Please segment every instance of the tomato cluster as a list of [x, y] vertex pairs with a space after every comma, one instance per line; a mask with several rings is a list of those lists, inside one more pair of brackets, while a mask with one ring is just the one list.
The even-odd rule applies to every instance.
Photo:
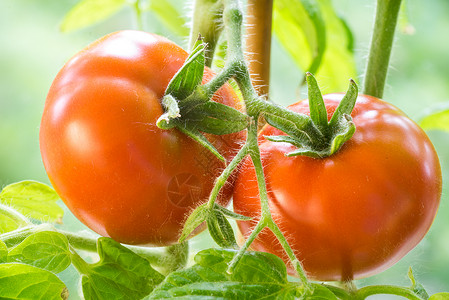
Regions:
[[[134, 31], [123, 31], [108, 35], [92, 44], [74, 56], [57, 75], [47, 96], [40, 131], [41, 154], [48, 176], [59, 195], [73, 213], [85, 224], [100, 234], [128, 244], [167, 245], [176, 243], [188, 213], [207, 199], [215, 180], [226, 165], [199, 144], [176, 129], [160, 130], [155, 123], [164, 111], [161, 102], [168, 83], [187, 58], [187, 53], [172, 42], [157, 35]], [[441, 171], [436, 153], [426, 134], [397, 108], [374, 97], [359, 95], [352, 116], [357, 131], [336, 154], [320, 159], [302, 156], [285, 156], [296, 149], [292, 144], [269, 141], [264, 136], [285, 134], [274, 127], [266, 126], [260, 134], [259, 143], [272, 215], [311, 277], [320, 280], [348, 280], [372, 275], [391, 266], [414, 247], [427, 232], [436, 214], [441, 193]], [[259, 190], [252, 161], [248, 157], [242, 164], [235, 183], [231, 179], [219, 196], [218, 202], [225, 207], [233, 194], [235, 212], [254, 218], [250, 221], [238, 221], [238, 227], [245, 236], [250, 234], [260, 217]], [[221, 136], [205, 134], [209, 140], [229, 162], [245, 139], [245, 134], [240, 132]], [[272, 233], [266, 228], [251, 246], [255, 250], [271, 252], [288, 262], [288, 258]], [[242, 105], [231, 87], [225, 84], [211, 99], [240, 110]], [[344, 95], [332, 94], [324, 97], [329, 119]], [[308, 101], [302, 101], [288, 107], [293, 111], [309, 115]], [[203, 83], [214, 75], [206, 67]]]
[[[224, 167], [223, 163], [197, 143], [175, 129], [162, 131], [155, 124], [162, 112], [161, 99], [170, 80], [183, 64], [188, 55], [184, 50], [165, 38], [152, 34], [134, 31], [121, 31], [107, 36], [95, 42], [74, 56], [57, 75], [47, 96], [40, 131], [40, 144], [43, 161], [52, 185], [69, 208], [82, 222], [101, 235], [111, 237], [120, 242], [134, 244], [168, 245], [176, 242], [186, 217], [193, 208], [207, 200], [215, 179]], [[244, 137], [242, 133], [220, 136], [206, 135], [226, 159], [231, 159]], [[225, 84], [214, 96], [213, 100], [241, 110], [242, 104], [231, 87]], [[218, 199], [222, 205], [228, 204], [232, 191], [231, 183]], [[205, 69], [204, 81], [210, 79], [213, 75], [210, 69]]]
[[[284, 154], [294, 151], [294, 146], [287, 143], [277, 143], [266, 140], [264, 136], [284, 134], [276, 128], [267, 125], [260, 134], [259, 143], [270, 203], [270, 209], [276, 222], [311, 277], [320, 280], [346, 280], [369, 276], [384, 270], [396, 262], [412, 249], [426, 234], [436, 214], [441, 193], [441, 173], [437, 155], [432, 144], [421, 128], [395, 107], [374, 97], [359, 95], [352, 116], [356, 129], [355, 134], [337, 153], [329, 157], [318, 159], [302, 156], [288, 157]], [[233, 199], [234, 211], [254, 218], [250, 221], [238, 221], [238, 227], [246, 236], [251, 232], [260, 216], [259, 192], [252, 160], [247, 159], [240, 170], [236, 184]], [[288, 262], [288, 258], [272, 233], [266, 228], [251, 246], [255, 250], [274, 253]], [[329, 119], [343, 97], [341, 93], [324, 96]], [[301, 101], [289, 107], [292, 111], [309, 114], [308, 101]]]

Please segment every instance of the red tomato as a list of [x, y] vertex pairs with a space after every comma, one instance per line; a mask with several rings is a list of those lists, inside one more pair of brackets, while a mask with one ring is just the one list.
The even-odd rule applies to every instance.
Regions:
[[[215, 180], [225, 165], [193, 140], [176, 130], [161, 130], [154, 124], [162, 113], [161, 98], [170, 80], [187, 58], [187, 53], [172, 42], [157, 35], [134, 31], [123, 31], [110, 34], [95, 42], [74, 56], [57, 75], [47, 96], [40, 131], [40, 142], [43, 161], [51, 183], [71, 211], [85, 224], [98, 233], [124, 243], [137, 244], [168, 245], [176, 242], [184, 223], [186, 216], [193, 208], [206, 201]], [[214, 146], [228, 159], [235, 155], [239, 144], [244, 138], [243, 132], [222, 136], [206, 135]], [[243, 106], [230, 86], [225, 85], [214, 96], [213, 100], [239, 109]], [[228, 204], [232, 191], [229, 184], [219, 200], [222, 205]], [[205, 69], [205, 80], [212, 78], [212, 71]]]
[[[441, 172], [438, 158], [433, 146], [427, 136], [418, 126], [395, 107], [374, 97], [359, 95], [352, 116], [357, 129], [353, 137], [334, 155], [321, 159], [317, 159], [301, 156], [288, 157], [284, 154], [296, 149], [291, 144], [270, 142], [264, 139], [263, 135], [282, 135], [282, 131], [267, 125], [260, 134], [259, 140], [271, 211], [275, 220], [311, 278], [318, 280], [346, 280], [370, 276], [386, 269], [395, 263], [419, 243], [428, 230], [436, 214], [441, 194]], [[238, 226], [244, 236], [249, 235], [260, 215], [259, 194], [254, 169], [251, 160], [247, 159], [240, 170], [234, 192], [234, 209], [238, 213], [254, 217], [252, 221], [239, 221]], [[266, 228], [251, 246], [255, 250], [274, 253], [288, 262], [288, 258], [272, 233]], [[344, 95], [332, 94], [324, 97], [329, 119]], [[309, 114], [308, 101], [301, 101], [289, 107], [293, 111]], [[290, 267], [289, 273], [295, 273]]]

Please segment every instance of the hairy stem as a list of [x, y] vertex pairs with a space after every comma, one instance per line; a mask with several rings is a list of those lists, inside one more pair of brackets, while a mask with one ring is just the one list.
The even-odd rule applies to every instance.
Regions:
[[396, 25], [401, 2], [401, 0], [378, 0], [377, 4], [374, 28], [371, 43], [368, 61], [365, 74], [365, 79], [363, 93], [369, 95], [382, 98], [387, 74]]
[[211, 192], [209, 197], [208, 204], [207, 204], [209, 209], [212, 210], [214, 206], [217, 197], [220, 191], [225, 184], [229, 177], [232, 173], [237, 167], [240, 162], [245, 158], [249, 151], [249, 147], [246, 143], [239, 151], [236, 155], [217, 179]]
[[273, 0], [248, 0], [247, 11], [246, 26], [247, 30], [246, 47], [246, 56], [248, 61], [248, 65], [252, 81], [255, 86], [259, 96], [267, 96], [269, 92], [270, 70], [271, 39], [272, 31], [272, 22]]

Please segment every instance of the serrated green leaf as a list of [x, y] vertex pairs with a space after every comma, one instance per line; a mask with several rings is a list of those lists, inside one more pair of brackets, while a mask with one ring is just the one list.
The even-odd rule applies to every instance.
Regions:
[[248, 217], [234, 212], [229, 210], [226, 208], [217, 204], [215, 204], [214, 207], [214, 209], [219, 211], [223, 213], [226, 216], [235, 220], [238, 220], [247, 221], [252, 219], [252, 217]]
[[425, 130], [439, 130], [449, 132], [449, 102], [447, 102], [430, 109], [423, 118], [420, 119], [419, 125]]
[[189, 30], [186, 25], [188, 21], [184, 18], [184, 14], [182, 13], [174, 6], [167, 0], [157, 0], [153, 1], [150, 1], [149, 8], [159, 18], [163, 24], [173, 32], [179, 36], [188, 36]]
[[76, 30], [92, 25], [105, 19], [119, 11], [127, 2], [126, 0], [81, 0], [66, 14], [60, 28], [63, 32], [67, 32]]
[[208, 214], [208, 211], [207, 204], [204, 204], [199, 206], [190, 214], [185, 223], [182, 232], [178, 241], [180, 243], [181, 243], [191, 235], [194, 230], [198, 228], [201, 224], [205, 222]]
[[181, 101], [191, 95], [197, 86], [202, 82], [204, 70], [205, 56], [204, 54], [205, 46], [201, 41], [196, 46], [183, 65], [174, 76], [169, 83], [165, 92], [165, 96], [170, 94], [179, 101]]
[[308, 0], [278, 0], [274, 2], [274, 21], [273, 25], [274, 31], [280, 42], [295, 61], [303, 70], [315, 73], [320, 65], [326, 46], [326, 28], [319, 4], [317, 2]]
[[207, 249], [198, 253], [195, 257], [195, 262], [201, 266], [210, 268], [216, 272], [221, 273], [231, 280], [246, 283], [255, 283], [266, 282], [283, 284], [288, 283], [286, 269], [285, 265], [281, 259], [275, 255], [268, 253], [251, 251], [245, 253], [231, 275], [227, 273], [228, 265], [238, 251], [219, 249]]
[[31, 265], [50, 271], [54, 273], [58, 273], [66, 269], [71, 263], [71, 255], [67, 238], [63, 234], [50, 231], [45, 231], [41, 232], [38, 232], [29, 236], [21, 243], [9, 251], [8, 256], [8, 262], [19, 262]]
[[57, 276], [50, 272], [30, 265], [15, 263], [7, 263], [3, 264], [0, 264], [0, 294], [3, 299], [34, 299], [38, 300], [67, 299], [68, 295], [67, 289], [62, 281]]
[[82, 288], [85, 299], [140, 299], [148, 295], [165, 277], [152, 268], [148, 260], [141, 257], [130, 250], [109, 238], [99, 238], [97, 244], [98, 253], [100, 257], [100, 261], [89, 266], [82, 276]]
[[171, 273], [154, 291], [148, 298], [151, 299], [163, 299], [178, 298], [193, 299], [197, 298], [206, 299], [293, 299], [299, 296], [297, 292], [302, 290], [299, 285], [287, 281], [286, 267], [280, 258], [272, 254], [257, 252], [248, 252], [244, 254], [241, 261], [232, 274], [226, 272], [229, 263], [232, 259], [236, 252], [235, 251], [214, 249], [208, 249], [200, 252], [195, 256], [196, 265], [186, 269]]
[[16, 209], [25, 216], [35, 219], [48, 222], [61, 222], [63, 214], [63, 210], [56, 202], [60, 198], [53, 189], [45, 184], [34, 181], [23, 181], [12, 184], [5, 187], [0, 194], [0, 203], [10, 206]]
[[186, 127], [179, 124], [178, 123], [177, 129], [184, 133], [204, 147], [208, 150], [220, 160], [223, 162], [227, 161], [225, 159], [212, 144], [208, 141], [206, 137], [202, 134], [195, 128]]
[[235, 248], [237, 245], [232, 227], [228, 220], [224, 216], [221, 212], [215, 210], [209, 214], [207, 220], [207, 224], [210, 235], [219, 246], [225, 248]]
[[5, 243], [1, 240], [0, 241], [0, 264], [6, 262], [7, 262], [8, 249]]

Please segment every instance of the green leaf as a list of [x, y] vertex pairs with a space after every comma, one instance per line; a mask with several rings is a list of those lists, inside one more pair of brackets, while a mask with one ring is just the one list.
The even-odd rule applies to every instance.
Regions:
[[0, 194], [0, 203], [11, 206], [24, 215], [31, 218], [47, 222], [61, 222], [63, 214], [63, 209], [55, 202], [60, 198], [53, 189], [45, 184], [34, 181], [24, 181], [12, 184], [5, 187]]
[[67, 13], [61, 25], [61, 29], [63, 32], [67, 32], [76, 30], [92, 25], [105, 19], [109, 17], [119, 11], [127, 2], [126, 0], [81, 0]]
[[421, 127], [425, 130], [439, 130], [449, 132], [449, 102], [446, 102], [430, 109], [420, 121], [419, 123]]
[[5, 243], [1, 240], [0, 241], [0, 264], [6, 262], [7, 262], [8, 249]]
[[448, 300], [449, 298], [449, 293], [445, 292], [441, 292], [443, 293], [438, 293], [431, 296], [430, 296], [429, 300]]
[[327, 134], [329, 126], [328, 125], [328, 121], [327, 112], [322, 95], [319, 88], [315, 78], [311, 73], [307, 72], [306, 76], [308, 87], [308, 93], [310, 112], [310, 116], [312, 120], [319, 130], [325, 135]]
[[33, 266], [17, 263], [6, 263], [4, 264], [0, 264], [0, 294], [3, 299], [40, 299], [44, 300], [59, 299], [68, 299], [68, 291], [64, 284], [57, 276], [50, 272]]
[[204, 147], [214, 155], [220, 160], [223, 162], [226, 162], [225, 158], [221, 155], [215, 147], [208, 141], [206, 137], [195, 128], [191, 127], [187, 127], [180, 124], [177, 124], [177, 129], [184, 133]]
[[169, 299], [173, 298], [198, 299], [292, 299], [299, 296], [302, 289], [297, 283], [288, 283], [287, 278], [286, 267], [280, 258], [272, 254], [257, 252], [248, 252], [244, 254], [240, 262], [232, 274], [226, 272], [229, 263], [237, 252], [234, 251], [218, 249], [208, 249], [200, 252], [195, 256], [196, 265], [186, 269], [171, 273], [165, 279], [153, 292], [148, 299]]
[[183, 65], [174, 76], [169, 83], [165, 92], [165, 96], [169, 94], [180, 101], [186, 98], [193, 93], [196, 87], [202, 82], [204, 69], [205, 57], [204, 52], [205, 48], [205, 44], [199, 39], [196, 46]]
[[28, 225], [32, 223], [28, 220], [28, 219], [13, 208], [2, 204], [0, 202], [0, 234], [12, 231], [18, 229], [19, 227], [23, 227]]
[[281, 44], [288, 52], [300, 69], [314, 73], [321, 86], [326, 88], [321, 90], [324, 93], [340, 91], [344, 89], [349, 78], [356, 78], [356, 71], [353, 53], [353, 37], [351, 31], [344, 20], [335, 13], [330, 0], [320, 0], [316, 1], [306, 0], [276, 0], [274, 7], [274, 31]]
[[282, 45], [293, 58], [296, 63], [304, 70], [315, 73], [320, 65], [326, 46], [326, 27], [319, 4], [315, 1], [307, 0], [276, 0], [274, 3], [274, 20], [273, 27], [275, 33]]
[[357, 78], [357, 74], [353, 51], [353, 36], [345, 21], [337, 14], [332, 6], [332, 0], [318, 0], [326, 26], [326, 34], [327, 46], [320, 66], [318, 70], [314, 75], [322, 88], [321, 90], [323, 94], [331, 92], [345, 91], [347, 85], [347, 81], [351, 78]]
[[44, 269], [54, 273], [58, 273], [66, 269], [71, 263], [71, 255], [67, 238], [63, 234], [49, 231], [41, 231], [43, 232], [38, 232], [29, 236], [21, 243], [12, 249], [10, 251], [8, 255], [8, 262], [20, 262]]
[[308, 295], [304, 297], [304, 299], [311, 300], [338, 300], [337, 296], [330, 291], [330, 290], [323, 286], [318, 284], [313, 284], [313, 291], [311, 295]]
[[245, 129], [248, 125], [249, 121], [247, 116], [234, 108], [223, 104], [212, 101], [208, 101], [208, 102], [197, 105], [182, 115], [189, 123], [189, 125], [202, 132], [218, 135], [230, 134], [231, 133], [238, 132]]
[[100, 257], [100, 262], [88, 266], [87, 270], [84, 270], [82, 277], [82, 287], [85, 299], [140, 299], [148, 295], [165, 277], [153, 269], [148, 261], [130, 250], [109, 238], [99, 238], [97, 244], [98, 253]]
[[207, 207], [207, 203], [202, 205], [198, 206], [189, 216], [186, 221], [178, 242], [181, 243], [191, 235], [194, 230], [198, 228], [201, 224], [205, 222], [208, 214], [209, 212]]
[[223, 248], [236, 248], [237, 244], [233, 230], [231, 225], [224, 215], [220, 212], [215, 210], [208, 215], [207, 222], [208, 229], [211, 236], [218, 245]]
[[188, 21], [184, 17], [184, 13], [182, 13], [174, 6], [167, 0], [154, 0], [149, 3], [149, 9], [156, 14], [156, 15], [166, 27], [179, 36], [188, 36], [189, 30], [186, 25]]

